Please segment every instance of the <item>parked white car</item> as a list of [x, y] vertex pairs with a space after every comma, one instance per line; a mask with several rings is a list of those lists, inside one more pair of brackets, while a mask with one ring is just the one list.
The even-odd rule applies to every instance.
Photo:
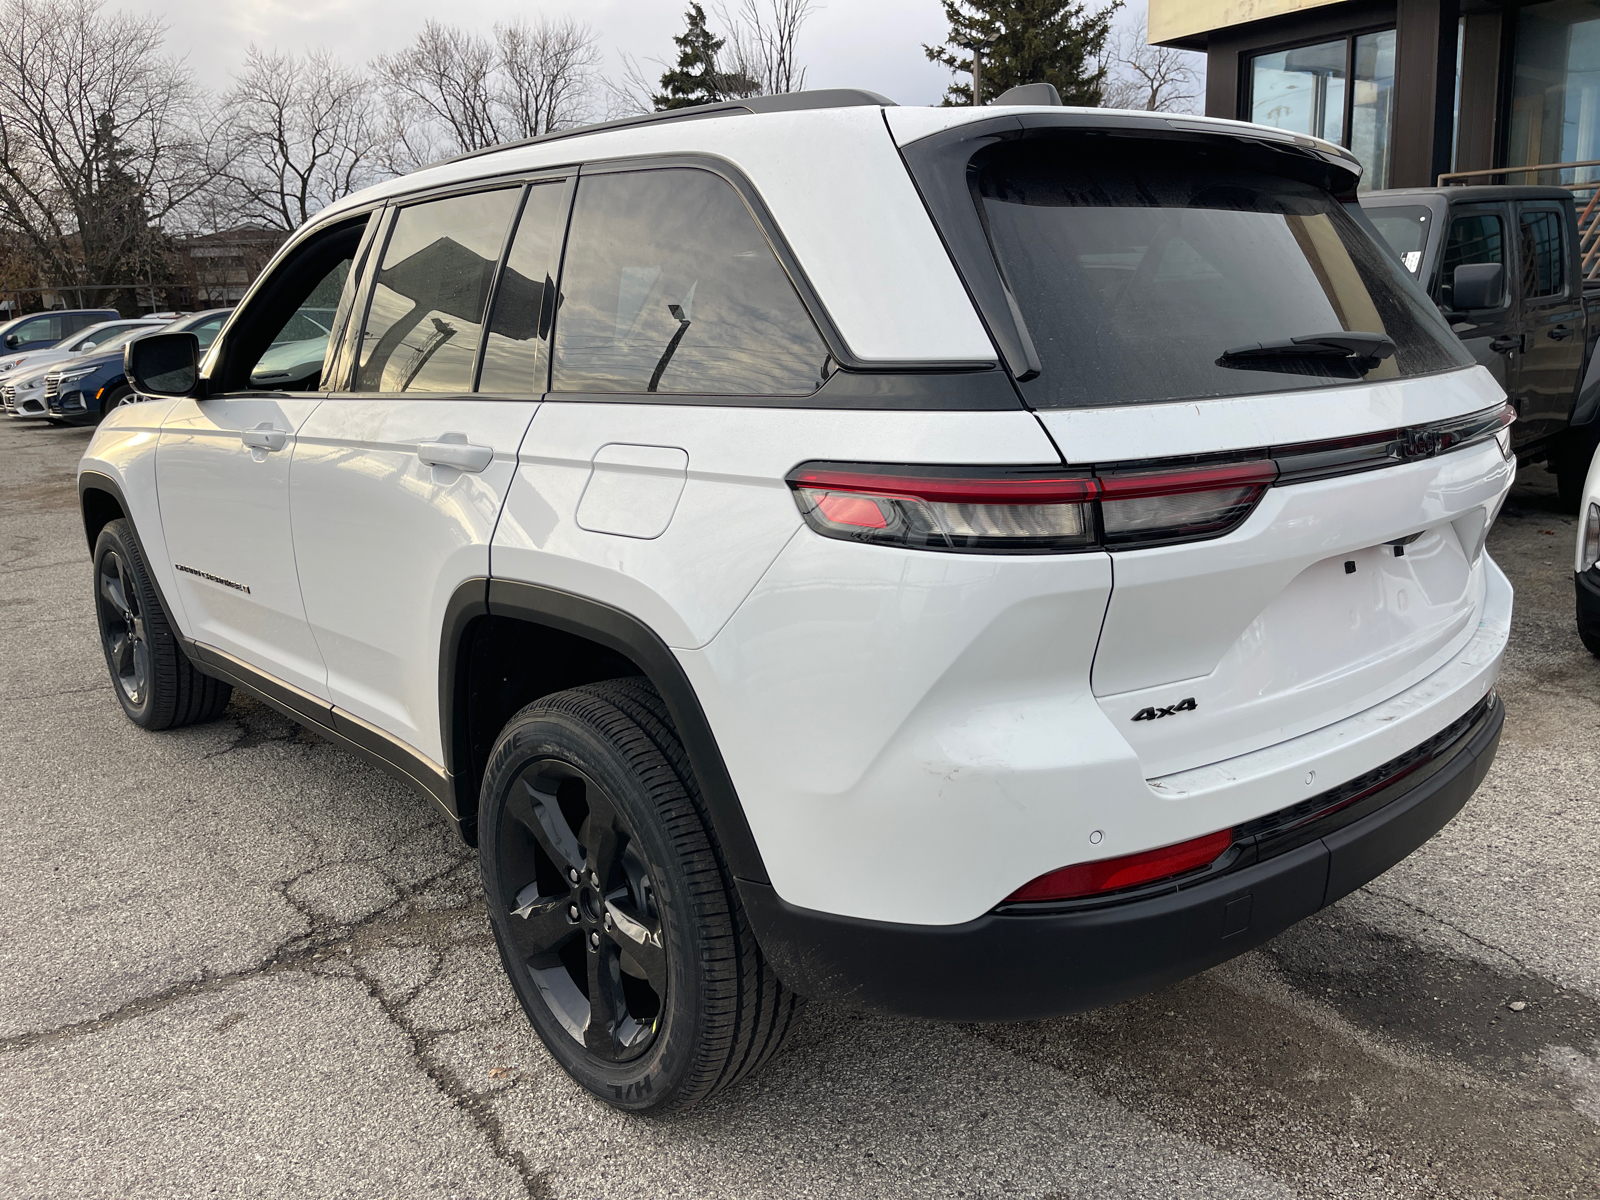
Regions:
[[9, 417], [45, 419], [49, 416], [45, 402], [45, 376], [70, 359], [96, 350], [103, 351], [124, 343], [138, 331], [161, 328], [169, 322], [164, 319], [131, 319], [103, 322], [50, 348], [34, 351], [22, 356], [22, 364], [0, 376], [0, 406]]
[[[554, 1057], [593, 1093], [627, 1110], [681, 1109], [744, 1077], [782, 1044], [799, 996], [942, 1020], [1024, 1019], [1115, 1003], [1238, 955], [1362, 885], [1434, 835], [1464, 804], [1493, 760], [1504, 713], [1494, 689], [1511, 618], [1512, 590], [1483, 547], [1514, 475], [1504, 395], [1371, 234], [1354, 201], [1361, 167], [1346, 150], [1284, 131], [1204, 118], [1024, 105], [908, 110], [868, 93], [825, 91], [664, 113], [464, 156], [337, 202], [289, 240], [203, 358], [188, 334], [157, 333], [132, 344], [128, 372], [150, 402], [109, 412], [79, 467], [100, 634], [124, 713], [150, 730], [216, 718], [239, 686], [431, 796], [479, 849], [491, 923], [517, 996]], [[322, 369], [293, 388], [262, 391], [251, 372], [299, 312], [336, 306]]]
[[1591, 462], [1579, 508], [1578, 534], [1575, 555], [1575, 581], [1577, 626], [1580, 639], [1591, 654], [1600, 655], [1600, 450]]

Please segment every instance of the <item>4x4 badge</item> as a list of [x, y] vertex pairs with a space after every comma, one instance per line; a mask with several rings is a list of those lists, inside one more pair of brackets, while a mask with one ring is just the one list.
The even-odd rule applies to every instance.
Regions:
[[1132, 720], [1137, 721], [1154, 720], [1180, 712], [1196, 710], [1197, 705], [1195, 697], [1189, 697], [1171, 706], [1159, 707], [1145, 707], [1135, 714]]

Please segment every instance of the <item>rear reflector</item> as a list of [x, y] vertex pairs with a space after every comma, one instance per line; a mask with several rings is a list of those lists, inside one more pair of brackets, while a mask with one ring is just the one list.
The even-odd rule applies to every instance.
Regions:
[[1209, 865], [1229, 849], [1233, 841], [1233, 831], [1228, 829], [1170, 846], [1120, 857], [1064, 867], [1037, 878], [1007, 897], [1006, 902], [1064, 900], [1113, 892], [1181, 875]]

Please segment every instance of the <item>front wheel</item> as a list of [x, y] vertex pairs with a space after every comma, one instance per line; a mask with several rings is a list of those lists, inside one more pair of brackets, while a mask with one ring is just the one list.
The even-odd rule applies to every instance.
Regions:
[[109, 521], [98, 536], [93, 559], [97, 624], [114, 691], [127, 717], [142, 728], [161, 730], [211, 720], [221, 715], [231, 695], [231, 686], [197, 672], [185, 653], [152, 581], [141, 548], [127, 519]]
[[683, 1110], [743, 1077], [773, 1054], [784, 1039], [799, 1001], [767, 967], [751, 934], [732, 880], [722, 864], [685, 755], [657, 694], [644, 680], [615, 680], [555, 694], [526, 707], [501, 731], [482, 788], [478, 827], [481, 865], [494, 934], [506, 969], [530, 1021], [560, 1065], [581, 1085], [621, 1110], [660, 1112]]

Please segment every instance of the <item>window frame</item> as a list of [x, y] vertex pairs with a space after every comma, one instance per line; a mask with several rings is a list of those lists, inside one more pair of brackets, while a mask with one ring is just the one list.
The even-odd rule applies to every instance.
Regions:
[[1520, 248], [1513, 248], [1510, 236], [1514, 213], [1513, 207], [1503, 201], [1476, 201], [1450, 205], [1434, 269], [1434, 279], [1428, 290], [1431, 299], [1442, 305], [1442, 288], [1445, 282], [1444, 274], [1451, 235], [1457, 219], [1469, 217], [1492, 217], [1500, 223], [1502, 279], [1501, 298], [1499, 304], [1484, 312], [1506, 313], [1521, 302], [1512, 269], [1519, 267]]
[[[1361, 37], [1387, 32], [1395, 32], [1398, 47], [1397, 22], [1388, 22], [1362, 26], [1339, 32], [1303, 37], [1287, 42], [1254, 48], [1243, 54], [1244, 68], [1239, 74], [1241, 94], [1239, 119], [1253, 122], [1255, 70], [1255, 62], [1260, 57], [1344, 40], [1345, 45], [1344, 97], [1341, 118], [1341, 136], [1337, 144], [1351, 151], [1355, 99], [1356, 42]], [[1392, 185], [1385, 181], [1386, 188]]]

